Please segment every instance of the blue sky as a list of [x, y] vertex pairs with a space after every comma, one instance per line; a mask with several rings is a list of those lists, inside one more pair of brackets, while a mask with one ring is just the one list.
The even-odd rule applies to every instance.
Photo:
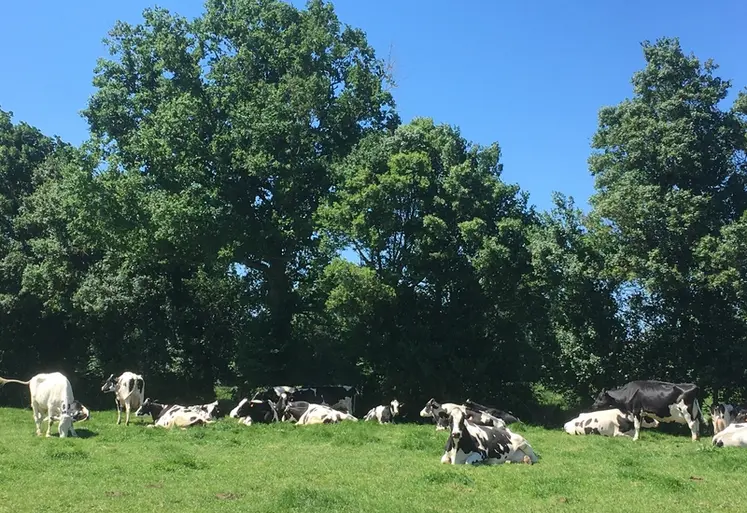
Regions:
[[[525, 2], [421, 0], [339, 0], [334, 3], [341, 21], [363, 29], [381, 57], [391, 56], [398, 87], [393, 91], [404, 122], [421, 115], [459, 127], [466, 139], [485, 144], [498, 140], [503, 152], [504, 180], [521, 186], [539, 208], [549, 208], [551, 192], [557, 190], [573, 196], [584, 209], [594, 186], [586, 164], [600, 106], [615, 104], [631, 94], [630, 77], [644, 65], [639, 42], [665, 36], [679, 37], [684, 48], [702, 59], [713, 58], [720, 66], [719, 75], [734, 81], [732, 96], [747, 85], [747, 39], [744, 35], [747, 1], [725, 0], [713, 5], [692, 0], [590, 2]], [[33, 2], [4, 2], [0, 9], [0, 109], [14, 111], [14, 121], [24, 121], [75, 144], [87, 137], [87, 126], [79, 114], [93, 90], [91, 83], [96, 59], [107, 55], [101, 40], [117, 19], [137, 23], [143, 9], [157, 3], [146, 0], [121, 2], [40, 0]], [[202, 0], [161, 0], [157, 4], [191, 18], [202, 12]]]

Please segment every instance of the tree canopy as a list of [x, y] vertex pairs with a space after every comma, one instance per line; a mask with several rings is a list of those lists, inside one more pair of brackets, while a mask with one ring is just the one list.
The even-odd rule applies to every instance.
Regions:
[[84, 113], [91, 137], [77, 148], [0, 112], [0, 375], [24, 376], [45, 370], [64, 370], [77, 388], [94, 393], [103, 377], [128, 369], [145, 374], [155, 392], [173, 395], [174, 382], [188, 399], [213, 398], [215, 384], [237, 387], [239, 394], [259, 385], [352, 383], [374, 401], [393, 394], [412, 405], [433, 397], [491, 402], [527, 415], [539, 384], [585, 404], [597, 390], [635, 379], [693, 380], [717, 398], [743, 398], [747, 347], [747, 93], [738, 93], [729, 106], [730, 81], [717, 76], [717, 64], [686, 54], [676, 38], [642, 43], [644, 65], [632, 78], [632, 97], [601, 109], [588, 163], [596, 187], [587, 213], [559, 191], [547, 213], [530, 206], [527, 192], [503, 180], [500, 145], [468, 142], [456, 127], [421, 116], [403, 124], [397, 112], [387, 63], [377, 56], [362, 31], [340, 22], [331, 3], [312, 0], [302, 9], [278, 0], [208, 0], [201, 15], [191, 20], [163, 9], [147, 9], [139, 24], [116, 23], [106, 39], [110, 52], [94, 69], [95, 90]]

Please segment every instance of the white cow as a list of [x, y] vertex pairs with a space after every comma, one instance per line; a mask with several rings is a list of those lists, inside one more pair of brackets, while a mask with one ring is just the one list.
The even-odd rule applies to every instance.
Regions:
[[747, 423], [735, 423], [730, 425], [718, 433], [713, 436], [712, 441], [713, 445], [720, 447], [747, 447]]
[[91, 417], [89, 411], [79, 402], [74, 399], [72, 387], [68, 379], [62, 374], [58, 372], [37, 374], [28, 381], [0, 378], [0, 386], [10, 383], [16, 383], [29, 386], [31, 401], [37, 436], [41, 436], [41, 427], [43, 420], [48, 420], [47, 437], [51, 437], [51, 426], [54, 420], [58, 420], [58, 432], [60, 437], [72, 436], [77, 437], [73, 424], [74, 420], [86, 420]]
[[[572, 435], [585, 435], [594, 434], [611, 437], [622, 436], [633, 437], [635, 433], [633, 416], [630, 414], [624, 414], [620, 409], [614, 408], [612, 409], [602, 410], [583, 413], [565, 423], [564, 428], [565, 432]], [[651, 428], [659, 426], [659, 422], [652, 418], [643, 416], [641, 426], [645, 428]]]
[[129, 425], [131, 411], [136, 411], [141, 406], [145, 399], [144, 392], [145, 383], [143, 376], [127, 371], [126, 371], [116, 378], [112, 373], [100, 389], [105, 393], [113, 392], [115, 395], [115, 402], [117, 409], [117, 424], [121, 424], [121, 411], [123, 405], [126, 412], [126, 425]]

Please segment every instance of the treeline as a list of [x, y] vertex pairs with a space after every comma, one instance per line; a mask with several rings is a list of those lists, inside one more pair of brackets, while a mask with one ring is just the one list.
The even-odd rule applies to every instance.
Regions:
[[742, 397], [747, 381], [747, 188], [747, 94], [727, 102], [731, 83], [715, 75], [716, 65], [685, 54], [676, 38], [642, 43], [645, 66], [633, 76], [633, 96], [601, 111], [589, 162], [596, 186], [588, 215], [559, 193], [550, 212], [536, 212], [519, 187], [501, 181], [500, 145], [479, 146], [464, 139], [457, 128], [420, 118], [404, 125], [397, 115], [387, 63], [376, 57], [363, 32], [340, 23], [331, 4], [313, 0], [302, 10], [277, 0], [207, 0], [202, 16], [192, 21], [164, 10], [146, 10], [141, 25], [116, 24], [109, 34], [110, 57], [99, 62], [94, 75], [95, 92], [84, 111], [91, 137], [77, 148], [0, 113], [0, 375], [24, 378], [42, 370], [65, 370], [85, 404], [99, 402], [101, 379], [127, 369], [144, 373], [150, 391], [163, 399], [211, 397], [215, 383], [246, 390], [265, 384], [356, 384], [374, 401], [394, 395], [410, 405], [435, 397], [460, 400], [469, 397], [527, 413], [538, 384], [585, 403], [597, 390], [638, 378], [695, 381], [719, 398]]

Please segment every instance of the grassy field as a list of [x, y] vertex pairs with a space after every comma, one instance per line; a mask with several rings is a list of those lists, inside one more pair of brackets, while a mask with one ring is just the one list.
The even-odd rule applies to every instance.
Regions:
[[553, 511], [594, 512], [667, 512], [738, 511], [747, 501], [747, 450], [711, 448], [709, 436], [694, 444], [688, 438], [645, 430], [639, 443], [624, 438], [574, 437], [559, 431], [515, 424], [514, 430], [524, 435], [540, 456], [539, 464], [465, 467], [439, 464], [447, 433], [435, 431], [434, 426], [357, 423], [300, 427], [288, 424], [241, 426], [226, 418], [211, 426], [183, 430], [146, 429], [140, 418], [128, 427], [115, 425], [116, 411], [93, 412], [92, 420], [76, 425], [81, 439], [36, 438], [30, 410], [0, 408], [0, 512], [82, 512], [157, 511], [202, 512], [337, 512], [542, 512]]

